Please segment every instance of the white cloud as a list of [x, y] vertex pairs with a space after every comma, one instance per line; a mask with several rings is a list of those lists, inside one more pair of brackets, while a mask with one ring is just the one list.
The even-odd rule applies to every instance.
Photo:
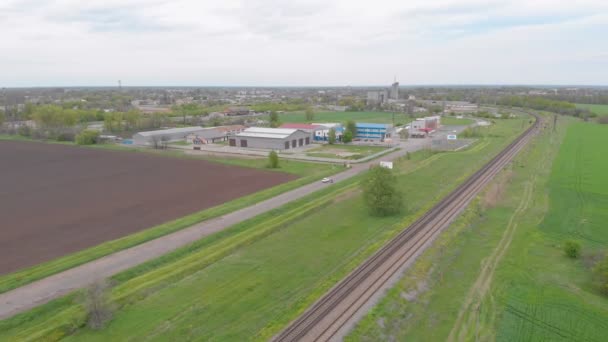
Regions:
[[551, 1], [547, 0], [483, 1], [479, 0], [399, 1], [285, 1], [273, 0], [249, 1], [143, 0], [77, 1], [73, 0], [41, 1], [9, 1], [0, 3], [0, 31], [2, 35], [0, 59], [0, 86], [61, 85], [112, 85], [120, 78], [125, 85], [350, 85], [385, 84], [396, 74], [403, 84], [539, 83], [606, 84], [608, 73], [603, 57], [608, 54], [604, 41], [608, 30], [608, 4], [604, 1]]

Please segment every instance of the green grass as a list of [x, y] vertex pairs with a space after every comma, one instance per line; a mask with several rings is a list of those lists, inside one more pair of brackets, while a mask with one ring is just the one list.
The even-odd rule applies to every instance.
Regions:
[[[25, 269], [12, 273], [0, 276], [0, 293], [7, 291], [113, 253], [177, 231], [188, 227], [194, 224], [241, 209], [318, 180], [343, 170], [340, 166], [285, 160], [280, 160], [280, 169], [272, 169], [272, 171], [290, 173], [300, 176], [298, 179], [269, 188], [183, 217], [172, 221], [167, 222], [133, 234], [114, 240]], [[219, 157], [206, 157], [207, 160], [238, 166], [256, 168], [266, 168], [267, 160], [263, 158], [253, 159], [224, 158]], [[172, 151], [154, 152], [147, 149], [144, 153], [155, 153], [170, 157], [189, 157], [179, 152]], [[125, 151], [125, 148], [111, 145], [101, 145], [96, 148], [111, 149]], [[132, 151], [142, 153], [140, 149], [132, 149]]]
[[459, 119], [455, 117], [449, 116], [445, 116], [441, 118], [441, 124], [444, 125], [456, 125], [461, 126], [474, 124], [472, 123], [476, 122], [472, 119], [466, 118]]
[[[359, 159], [387, 150], [387, 148], [382, 146], [372, 146], [354, 145], [350, 145], [334, 144], [336, 145], [323, 144], [316, 148], [310, 149], [306, 151], [306, 155], [314, 157], [334, 158], [345, 159]], [[343, 156], [338, 153], [353, 153], [353, 155]]]
[[604, 116], [608, 115], [608, 105], [598, 104], [576, 104], [577, 108], [587, 109], [596, 114], [600, 116]]
[[[399, 172], [398, 185], [406, 194], [408, 209], [398, 216], [385, 218], [369, 217], [361, 195], [354, 187], [360, 177], [330, 186], [326, 189], [264, 215], [252, 219], [113, 278], [117, 283], [112, 296], [127, 304], [118, 312], [110, 325], [98, 333], [81, 327], [71, 337], [76, 340], [138, 339], [181, 340], [192, 338], [203, 340], [267, 340], [382, 244], [421, 214], [507, 144], [516, 132], [521, 131], [521, 123], [514, 120], [492, 126], [490, 135], [468, 151], [456, 153], [433, 153], [426, 151], [412, 154], [410, 159], [403, 158], [395, 163], [395, 170]], [[68, 333], [83, 314], [74, 303], [64, 301], [51, 303], [40, 308], [45, 314], [25, 313], [0, 323], [0, 339], [14, 339], [19, 336], [34, 336], [43, 329], [46, 338]], [[331, 193], [341, 188], [341, 193]]]
[[[295, 112], [293, 113], [284, 113], [279, 115], [279, 118], [282, 123], [300, 123], [323, 122], [331, 122], [344, 123], [349, 120], [352, 120], [356, 122], [381, 123], [393, 123], [393, 113], [383, 112], [321, 112], [315, 113], [313, 121], [307, 121], [304, 112]], [[394, 117], [395, 119], [394, 123], [407, 123], [411, 121], [411, 119], [402, 113], [395, 113]]]
[[[423, 255], [381, 302], [359, 324], [346, 341], [389, 340], [407, 340], [433, 341], [447, 340], [453, 330], [456, 340], [537, 341], [604, 340], [608, 331], [608, 298], [599, 295], [591, 283], [589, 265], [592, 253], [606, 248], [606, 232], [601, 223], [606, 222], [605, 203], [608, 186], [605, 159], [598, 156], [608, 154], [608, 128], [589, 124], [572, 123], [574, 119], [564, 118], [555, 134], [549, 129], [515, 160], [510, 178], [503, 172], [507, 186], [498, 204], [492, 207], [485, 207], [483, 194]], [[583, 258], [575, 261], [566, 257], [561, 247], [564, 241], [573, 237], [583, 243]], [[490, 256], [502, 245], [506, 253], [494, 264], [494, 272], [488, 272], [481, 278], [481, 266], [493, 260]], [[529, 204], [518, 212], [526, 189], [532, 189]], [[487, 292], [471, 287], [480, 278], [487, 287]], [[515, 227], [510, 240], [502, 240], [507, 227]], [[468, 307], [464, 305], [471, 292], [473, 300]]]

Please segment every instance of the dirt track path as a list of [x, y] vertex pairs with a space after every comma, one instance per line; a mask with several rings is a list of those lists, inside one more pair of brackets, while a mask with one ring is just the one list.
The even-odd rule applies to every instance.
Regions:
[[[157, 257], [209, 235], [303, 197], [329, 185], [315, 182], [282, 194], [267, 200], [220, 217], [208, 220], [176, 232], [121, 251], [42, 279], [0, 295], [0, 319], [5, 319], [19, 313], [45, 303], [79, 288], [85, 287], [99, 279], [103, 279]], [[400, 150], [387, 155], [381, 160], [392, 160], [423, 148], [428, 140], [422, 139], [406, 145], [402, 145]], [[336, 182], [348, 179], [368, 169], [370, 165], [378, 161], [369, 162], [355, 165], [350, 169], [338, 174], [333, 177]]]

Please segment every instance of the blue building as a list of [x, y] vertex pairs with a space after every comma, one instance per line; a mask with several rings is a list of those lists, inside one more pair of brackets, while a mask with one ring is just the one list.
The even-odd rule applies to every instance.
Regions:
[[363, 123], [356, 123], [356, 128], [357, 130], [355, 138], [358, 139], [365, 139], [380, 140], [382, 141], [387, 138], [391, 138], [393, 131], [393, 126], [390, 124]]

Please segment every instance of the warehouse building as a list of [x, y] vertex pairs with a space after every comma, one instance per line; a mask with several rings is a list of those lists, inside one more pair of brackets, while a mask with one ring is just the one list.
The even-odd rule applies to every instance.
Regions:
[[154, 146], [162, 141], [166, 143], [180, 141], [184, 141], [188, 135], [193, 134], [201, 134], [207, 129], [200, 127], [185, 127], [181, 128], [173, 128], [160, 130], [140, 132], [133, 135], [133, 144], [137, 145], [148, 146]]
[[280, 150], [284, 150], [296, 148], [308, 145], [311, 143], [311, 133], [297, 129], [273, 128], [251, 127], [236, 135], [228, 139], [230, 146], [249, 148]]
[[376, 140], [383, 141], [388, 138], [391, 138], [393, 134], [393, 126], [390, 124], [364, 123], [356, 123], [356, 134], [354, 138], [364, 140]]

